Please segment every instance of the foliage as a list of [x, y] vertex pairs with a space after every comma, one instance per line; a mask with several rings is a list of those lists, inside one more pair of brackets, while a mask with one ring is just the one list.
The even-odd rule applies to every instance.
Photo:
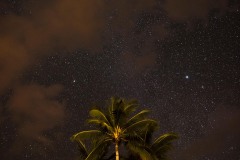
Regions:
[[[150, 157], [146, 157], [145, 156], [146, 160], [167, 160], [167, 152], [172, 149], [173, 145], [172, 146], [172, 142], [178, 138], [178, 135], [174, 133], [166, 133], [162, 135], [157, 138], [152, 142], [152, 136], [154, 131], [156, 130], [157, 126], [152, 125], [148, 125], [147, 127], [146, 125], [146, 130], [143, 132], [142, 132], [141, 136], [143, 140], [144, 141], [140, 142], [140, 143], [145, 150], [149, 152]], [[136, 159], [136, 160], [140, 158], [138, 154], [134, 154], [138, 152], [138, 150], [129, 154], [128, 158], [125, 158], [125, 160], [132, 160]], [[144, 160], [144, 158], [141, 159]]]
[[[147, 118], [150, 110], [143, 110], [134, 115], [133, 114], [136, 110], [138, 106], [138, 102], [134, 100], [128, 101], [124, 99], [116, 98], [111, 98], [106, 110], [102, 111], [101, 109], [94, 109], [90, 110], [89, 114], [91, 118], [87, 122], [96, 126], [96, 130], [83, 131], [75, 134], [71, 137], [71, 140], [77, 142], [79, 148], [80, 154], [80, 158], [86, 160], [111, 159], [115, 157], [119, 159], [119, 153], [118, 149], [119, 145], [123, 143], [129, 151], [131, 153], [128, 158], [131, 157], [140, 158], [143, 160], [152, 160], [163, 159], [166, 157], [166, 153], [171, 147], [171, 143], [176, 137], [176, 135], [171, 133], [162, 135], [158, 138], [151, 144], [152, 133], [153, 133], [157, 126], [157, 122], [155, 120]], [[115, 152], [110, 156], [106, 158], [108, 147], [111, 143], [115, 145]], [[86, 139], [91, 142], [91, 146], [87, 148], [85, 144]], [[123, 160], [123, 156], [120, 156]]]

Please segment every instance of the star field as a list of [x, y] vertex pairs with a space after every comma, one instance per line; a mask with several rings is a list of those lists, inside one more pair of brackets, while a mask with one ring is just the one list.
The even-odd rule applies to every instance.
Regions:
[[[108, 2], [110, 7], [105, 7], [103, 29], [90, 31], [100, 35], [100, 42], [95, 45], [95, 39], [85, 46], [73, 37], [65, 37], [71, 39], [64, 43], [57, 39], [66, 38], [59, 36], [46, 46], [32, 48], [28, 49], [33, 52], [47, 52], [28, 57], [35, 62], [28, 64], [15, 72], [11, 79], [12, 83], [4, 85], [4, 89], [1, 88], [0, 111], [1, 115], [0, 124], [0, 141], [1, 147], [0, 152], [4, 159], [38, 160], [43, 159], [50, 160], [77, 159], [77, 146], [68, 139], [75, 132], [89, 128], [85, 121], [88, 117], [88, 111], [94, 105], [101, 105], [112, 96], [117, 96], [129, 99], [133, 98], [138, 100], [142, 109], [146, 108], [151, 110], [151, 117], [159, 121], [160, 127], [158, 134], [168, 132], [177, 132], [181, 138], [174, 143], [175, 148], [170, 154], [171, 159], [222, 160], [227, 159], [234, 160], [240, 158], [239, 127], [238, 123], [240, 112], [240, 56], [239, 52], [240, 44], [240, 21], [239, 1], [226, 1], [226, 11], [221, 8], [203, 8], [209, 9], [207, 13], [194, 13], [192, 18], [189, 12], [177, 17], [167, 9], [161, 0], [147, 8], [144, 1], [132, 12], [131, 3], [123, 1], [124, 7], [113, 2]], [[31, 9], [31, 14], [38, 13], [26, 4], [20, 2], [17, 7], [14, 1], [5, 1], [0, 8], [1, 17], [10, 14], [19, 14], [24, 17]], [[20, 96], [33, 93], [32, 99]], [[25, 103], [24, 98], [31, 100], [31, 104]], [[18, 109], [16, 104], [22, 104], [22, 109]], [[27, 133], [31, 129], [36, 136]], [[72, 33], [64, 30], [63, 35]], [[30, 108], [34, 104], [39, 108]], [[35, 110], [40, 112], [28, 111], [24, 110]], [[35, 125], [42, 127], [31, 128]], [[23, 99], [18, 101], [18, 96]], [[93, 46], [90, 50], [87, 46]], [[183, 8], [189, 6], [178, 6]]]

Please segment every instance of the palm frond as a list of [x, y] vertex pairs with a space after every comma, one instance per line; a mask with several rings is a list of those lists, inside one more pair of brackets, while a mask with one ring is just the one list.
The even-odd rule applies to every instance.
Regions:
[[138, 122], [138, 121], [143, 119], [146, 118], [146, 117], [149, 113], [151, 111], [147, 110], [142, 110], [142, 111], [138, 113], [131, 118], [124, 124], [123, 128], [125, 128], [133, 124], [134, 123]]
[[123, 100], [119, 99], [117, 103], [116, 104], [115, 108], [112, 112], [112, 113], [114, 120], [116, 126], [118, 126], [124, 123], [127, 117], [126, 113], [124, 111], [125, 104], [124, 104]]
[[158, 123], [154, 120], [150, 119], [144, 119], [139, 121], [135, 123], [134, 123], [129, 126], [125, 128], [123, 132], [127, 132], [125, 131], [130, 132], [134, 132], [139, 131], [137, 132], [143, 131], [145, 127], [149, 124], [154, 123]]
[[140, 144], [144, 144], [144, 142], [143, 138], [136, 133], [135, 132], [133, 133], [128, 133], [123, 135], [123, 139], [127, 142], [132, 142]]
[[[116, 118], [117, 120], [116, 116], [116, 112], [118, 105], [120, 99], [115, 97], [111, 97], [110, 102], [108, 108], [108, 113], [111, 121], [111, 125], [112, 123], [114, 127], [117, 126], [117, 122]], [[114, 113], [115, 111], [115, 115]]]
[[173, 133], [167, 133], [163, 135], [162, 134], [159, 138], [158, 137], [155, 141], [151, 146], [150, 148], [156, 153], [159, 155], [164, 156], [168, 150], [169, 151], [172, 147], [172, 141], [178, 138], [177, 134]]
[[104, 113], [97, 109], [92, 109], [92, 111], [91, 109], [89, 113], [92, 118], [97, 118], [95, 119], [101, 120], [108, 124], [108, 125], [112, 125], [111, 124], [108, 119], [105, 115]]
[[112, 153], [109, 157], [102, 159], [105, 160], [114, 160], [116, 155], [114, 152], [113, 155]]
[[99, 142], [96, 147], [93, 148], [91, 152], [90, 152], [85, 160], [99, 160], [105, 155], [106, 151], [106, 149], [109, 145], [109, 142], [113, 139], [106, 139], [104, 140]]
[[178, 135], [174, 133], [167, 133], [165, 134], [164, 134], [157, 138], [154, 142], [152, 146], [167, 143], [165, 142], [170, 142], [178, 138]]
[[[143, 135], [142, 136], [144, 139], [145, 144], [150, 145], [150, 144], [152, 140], [152, 136], [157, 127], [157, 124], [155, 123], [149, 123], [151, 124], [147, 124], [145, 131], [143, 131]], [[140, 134], [141, 136], [141, 133]]]
[[129, 101], [123, 100], [124, 104], [125, 104], [124, 111], [127, 116], [128, 116], [136, 110], [136, 109], [139, 105], [137, 101], [135, 100]]
[[73, 135], [70, 139], [73, 141], [77, 140], [81, 140], [81, 141], [85, 139], [98, 137], [99, 136], [102, 134], [101, 131], [97, 130], [87, 130], [89, 131], [85, 131], [79, 132]]
[[85, 145], [84, 144], [81, 140], [78, 139], [74, 141], [77, 142], [78, 146], [79, 156], [81, 159], [85, 159], [88, 155], [88, 152]]
[[134, 141], [129, 141], [126, 146], [127, 146], [128, 149], [132, 152], [137, 155], [143, 160], [153, 160], [153, 159], [149, 151], [148, 151], [149, 149], [145, 146], [141, 144], [133, 142]]
[[101, 130], [112, 132], [113, 130], [112, 126], [111, 126], [105, 122], [101, 120], [95, 119], [90, 119], [86, 121], [89, 123], [91, 123], [97, 125], [101, 127]]

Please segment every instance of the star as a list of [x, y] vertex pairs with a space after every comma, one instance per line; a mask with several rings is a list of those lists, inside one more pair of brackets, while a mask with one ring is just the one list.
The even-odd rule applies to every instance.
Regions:
[[[176, 151], [172, 152], [172, 160], [181, 159], [188, 156], [197, 159], [239, 159], [238, 147], [240, 143], [233, 140], [238, 138], [239, 128], [230, 124], [238, 124], [240, 90], [239, 51], [240, 11], [238, 2], [231, 2], [213, 6], [211, 1], [205, 1], [205, 5], [198, 6], [199, 0], [182, 3], [172, 0], [166, 0], [166, 5], [145, 0], [137, 1], [135, 6], [126, 0], [121, 2], [113, 1], [107, 4], [103, 2], [67, 1], [54, 1], [50, 6], [45, 1], [36, 3], [11, 0], [4, 0], [3, 8], [1, 1], [0, 18], [4, 18], [5, 25], [0, 25], [1, 34], [5, 37], [0, 38], [0, 44], [7, 47], [0, 47], [0, 76], [0, 91], [0, 145], [9, 147], [0, 148], [1, 159], [14, 159], [25, 160], [56, 159], [60, 160], [74, 159], [77, 146], [69, 140], [70, 136], [78, 131], [87, 130], [93, 128], [85, 122], [88, 117], [89, 110], [96, 105], [104, 109], [105, 103], [113, 96], [125, 98], [126, 100], [135, 99], [139, 101], [140, 109], [151, 109], [151, 117], [159, 122], [161, 132], [175, 132], [181, 136], [176, 142]], [[207, 141], [215, 146], [213, 150], [209, 147], [202, 150], [202, 144]], [[57, 21], [55, 14], [60, 10], [68, 10], [70, 7], [73, 11], [58, 15]], [[220, 143], [211, 138], [214, 134], [220, 139], [226, 139]], [[79, 11], [76, 6], [81, 6], [90, 12]], [[192, 145], [196, 150], [201, 149], [201, 155], [196, 152], [192, 152]], [[42, 8], [46, 8], [52, 12], [40, 9], [34, 10], [40, 4]], [[42, 24], [44, 24], [43, 29], [52, 32], [46, 32], [42, 37]], [[17, 152], [13, 156], [11, 149], [17, 147]], [[179, 4], [177, 12], [171, 9]], [[222, 14], [212, 12], [216, 9]], [[36, 113], [37, 109], [41, 110], [41, 114]], [[54, 22], [48, 26], [47, 22]], [[62, 25], [56, 29], [57, 24]], [[231, 133], [231, 138], [226, 137]], [[50, 148], [55, 148], [53, 153]], [[29, 63], [29, 59], [35, 63]], [[180, 155], [174, 154], [184, 152]], [[31, 32], [26, 32], [27, 28]], [[15, 62], [16, 58], [20, 62]], [[34, 128], [34, 133], [30, 130]], [[196, 140], [201, 143], [196, 144]]]

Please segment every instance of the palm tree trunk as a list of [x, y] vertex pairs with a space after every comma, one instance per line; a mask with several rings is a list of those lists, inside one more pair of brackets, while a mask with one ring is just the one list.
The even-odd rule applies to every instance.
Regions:
[[119, 147], [117, 142], [116, 141], [115, 148], [116, 156], [116, 160], [119, 160]]

